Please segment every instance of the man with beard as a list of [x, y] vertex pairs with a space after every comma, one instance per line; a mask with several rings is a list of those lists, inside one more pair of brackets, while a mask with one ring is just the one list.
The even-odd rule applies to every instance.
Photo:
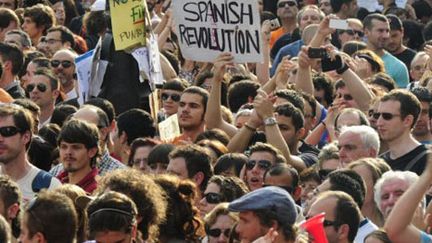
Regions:
[[375, 13], [367, 15], [363, 21], [364, 29], [365, 36], [367, 37], [367, 48], [375, 52], [379, 56], [381, 57], [384, 63], [386, 72], [396, 81], [397, 85], [401, 88], [405, 88], [409, 81], [408, 71], [406, 65], [401, 61], [383, 49], [385, 48], [389, 40], [390, 34], [390, 28], [388, 19], [384, 15]]
[[77, 107], [82, 103], [82, 97], [80, 97], [77, 87], [75, 86], [77, 83], [75, 71], [75, 59], [78, 55], [70, 50], [63, 49], [56, 52], [53, 56], [51, 60], [51, 65], [55, 74], [58, 78], [60, 82], [61, 87], [63, 91], [66, 95], [65, 103], [73, 105]]
[[394, 56], [403, 62], [409, 70], [412, 61], [417, 52], [407, 47], [403, 44], [404, 32], [403, 23], [398, 16], [391, 14], [385, 16], [388, 18], [390, 26], [390, 36], [389, 41], [386, 46], [386, 50], [387, 50]]
[[421, 106], [421, 111], [417, 122], [412, 132], [414, 138], [423, 144], [432, 144], [432, 138], [430, 122], [430, 105], [432, 101], [432, 96], [430, 92], [427, 88], [423, 87], [415, 87], [410, 91], [419, 99]]
[[23, 201], [26, 202], [33, 198], [38, 191], [43, 188], [47, 188], [51, 189], [61, 185], [58, 180], [34, 166], [28, 160], [26, 151], [30, 143], [32, 135], [33, 121], [30, 113], [25, 109], [15, 105], [8, 105], [2, 104], [0, 107], [0, 159], [1, 163], [0, 170], [0, 174], [7, 174], [11, 179], [17, 183], [22, 193]]
[[80, 120], [72, 119], [63, 125], [62, 129], [59, 135], [58, 142], [60, 156], [60, 160], [64, 166], [64, 171], [58, 175], [58, 177], [62, 183], [68, 183], [75, 184], [83, 189], [90, 194], [96, 189], [97, 185], [96, 177], [98, 174], [98, 170], [96, 166], [96, 162], [99, 150], [99, 134], [97, 126]]
[[173, 143], [178, 145], [187, 142], [193, 142], [200, 133], [204, 132], [205, 128], [205, 122], [204, 118], [206, 110], [206, 106], [209, 95], [207, 91], [202, 88], [198, 87], [190, 87], [185, 90], [181, 96], [177, 113], [179, 121], [179, 125], [182, 130], [182, 134], [174, 139]]

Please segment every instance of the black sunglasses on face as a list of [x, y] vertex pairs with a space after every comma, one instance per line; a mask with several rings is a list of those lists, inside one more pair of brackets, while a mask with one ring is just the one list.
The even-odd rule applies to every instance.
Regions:
[[208, 193], [204, 194], [204, 196], [207, 202], [211, 204], [217, 204], [221, 202], [222, 200], [221, 195], [217, 193]]
[[51, 66], [55, 68], [56, 68], [61, 64], [64, 68], [68, 68], [72, 66], [73, 63], [71, 61], [65, 60], [61, 61], [57, 60], [52, 60], [51, 62]]
[[353, 100], [353, 97], [349, 94], [343, 94], [345, 95], [340, 94], [339, 93], [338, 98], [342, 98], [347, 101], [349, 101]]
[[16, 128], [18, 127], [10, 126], [6, 126], [4, 127], [0, 127], [0, 135], [3, 137], [10, 137], [15, 135], [20, 132], [20, 129]]
[[36, 87], [39, 91], [43, 93], [44, 92], [47, 90], [47, 86], [43, 83], [38, 83], [37, 85], [33, 84], [29, 84], [27, 85], [26, 90], [28, 93], [32, 92], [35, 88]]
[[359, 37], [363, 37], [364, 35], [365, 34], [361, 31], [349, 29], [347, 30], [342, 31], [346, 33], [349, 35], [354, 36], [356, 33]]
[[253, 160], [249, 160], [245, 165], [247, 170], [252, 170], [258, 162], [258, 166], [260, 169], [267, 170], [271, 167], [272, 163], [270, 161], [266, 160], [257, 160], [259, 161]]
[[281, 2], [278, 4], [278, 8], [282, 8], [286, 6], [287, 4], [290, 8], [291, 7], [298, 5], [296, 3], [291, 1], [286, 1], [288, 2]]
[[165, 101], [169, 99], [171, 96], [171, 99], [175, 102], [179, 102], [181, 97], [179, 94], [174, 94], [162, 93], [161, 97], [163, 101]]
[[381, 113], [379, 112], [377, 112], [373, 114], [373, 118], [377, 120], [381, 115], [384, 120], [390, 120], [397, 116], [400, 116], [400, 114], [394, 114], [385, 112]]
[[231, 229], [226, 229], [222, 231], [222, 229], [216, 228], [212, 229], [209, 229], [207, 233], [209, 236], [217, 238], [218, 237], [223, 233], [225, 237], [229, 238]]

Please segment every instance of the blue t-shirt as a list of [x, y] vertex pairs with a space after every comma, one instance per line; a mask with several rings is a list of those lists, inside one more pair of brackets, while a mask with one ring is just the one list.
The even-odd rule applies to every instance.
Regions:
[[420, 243], [432, 243], [432, 236], [428, 234], [424, 233], [426, 232], [421, 231], [421, 239]]
[[385, 66], [386, 72], [389, 75], [394, 79], [396, 83], [399, 88], [404, 88], [408, 85], [409, 81], [409, 77], [408, 70], [405, 64], [401, 61], [386, 51], [385, 54], [381, 57], [383, 61]]

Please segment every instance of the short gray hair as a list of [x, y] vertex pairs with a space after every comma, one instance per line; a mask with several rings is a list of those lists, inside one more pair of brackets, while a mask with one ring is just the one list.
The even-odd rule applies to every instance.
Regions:
[[380, 141], [378, 133], [371, 127], [366, 125], [356, 125], [354, 126], [346, 126], [342, 127], [341, 132], [339, 136], [341, 136], [345, 133], [349, 132], [351, 133], [358, 134], [360, 137], [364, 146], [367, 148], [371, 148], [375, 149], [376, 153], [376, 155], [378, 155], [380, 148]]
[[374, 187], [374, 200], [379, 210], [381, 211], [380, 205], [381, 201], [381, 193], [383, 185], [387, 182], [393, 180], [401, 180], [407, 183], [408, 183], [408, 187], [415, 183], [418, 180], [419, 176], [413, 172], [409, 171], [386, 171], [382, 176], [376, 183]]

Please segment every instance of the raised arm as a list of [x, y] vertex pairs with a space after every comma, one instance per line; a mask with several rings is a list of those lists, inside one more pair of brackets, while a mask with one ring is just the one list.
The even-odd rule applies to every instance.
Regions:
[[[291, 165], [299, 171], [301, 171], [306, 168], [305, 164], [301, 159], [296, 156], [293, 156], [280, 131], [278, 124], [265, 124], [265, 133], [267, 142], [280, 150], [286, 159], [287, 163]], [[257, 113], [259, 117], [265, 121], [268, 119], [276, 119], [274, 115], [274, 109], [273, 104], [276, 99], [275, 96], [268, 95], [262, 90], [258, 90], [258, 93], [254, 101], [254, 106]]]
[[420, 202], [431, 185], [432, 179], [432, 158], [429, 154], [426, 168], [423, 173], [417, 181], [409, 187], [409, 189], [399, 198], [386, 221], [384, 228], [393, 243], [420, 242], [421, 231], [411, 224], [413, 216]]
[[309, 94], [314, 95], [314, 87], [311, 75], [311, 67], [310, 63], [311, 61], [307, 54], [308, 52], [308, 48], [310, 47], [303, 46], [298, 56], [298, 65], [297, 76], [295, 82], [295, 87]]
[[207, 104], [207, 108], [205, 116], [206, 125], [208, 129], [218, 128], [224, 131], [232, 138], [237, 132], [237, 128], [231, 124], [227, 123], [222, 117], [221, 108], [221, 87], [223, 80], [223, 76], [225, 72], [227, 65], [232, 65], [233, 60], [233, 56], [229, 53], [222, 53], [216, 58], [214, 65], [214, 75], [212, 81], [212, 87], [209, 98]]
[[246, 149], [252, 137], [256, 131], [262, 124], [262, 120], [258, 116], [256, 110], [253, 110], [253, 111], [249, 119], [244, 125], [241, 129], [240, 128], [236, 134], [231, 138], [229, 143], [227, 147], [230, 152], [234, 152], [243, 153]]
[[258, 80], [261, 85], [263, 85], [269, 81], [270, 79], [270, 73], [269, 69], [270, 63], [270, 51], [269, 47], [270, 33], [270, 28], [271, 28], [269, 19], [263, 22], [261, 30], [262, 36], [262, 47], [263, 57], [264, 59], [262, 63], [256, 63], [256, 75]]

